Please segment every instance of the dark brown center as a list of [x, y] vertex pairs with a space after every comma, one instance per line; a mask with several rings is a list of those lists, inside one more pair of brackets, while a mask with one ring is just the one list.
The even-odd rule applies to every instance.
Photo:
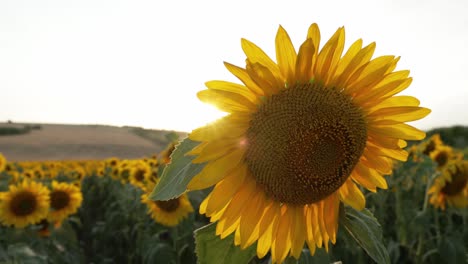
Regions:
[[60, 210], [68, 206], [69, 202], [70, 202], [70, 198], [69, 194], [63, 191], [59, 190], [55, 191], [53, 191], [50, 196], [51, 198], [51, 206], [53, 209], [54, 210]]
[[34, 194], [28, 191], [23, 191], [18, 193], [13, 197], [10, 205], [10, 209], [12, 213], [16, 216], [26, 216], [32, 214], [35, 210], [37, 206], [37, 202], [36, 197]]
[[448, 155], [449, 154], [445, 151], [441, 151], [435, 156], [435, 160], [440, 168], [447, 164], [448, 160], [449, 160]]
[[266, 99], [254, 114], [247, 133], [247, 148], [245, 160], [250, 171], [258, 183], [262, 186], [267, 195], [278, 202], [300, 205], [313, 203], [321, 200], [334, 192], [344, 183], [351, 173], [363, 152], [367, 139], [366, 123], [361, 110], [353, 104], [351, 97], [334, 88], [328, 88], [315, 84], [305, 84], [287, 89]]
[[436, 146], [434, 141], [432, 139], [431, 142], [430, 140], [423, 151], [423, 154], [428, 155], [433, 151], [435, 150]]
[[144, 178], [145, 171], [141, 169], [140, 169], [136, 170], [136, 171], [134, 176], [136, 181], [141, 182], [145, 179]]
[[451, 196], [459, 194], [465, 187], [467, 183], [468, 179], [468, 171], [461, 169], [458, 166], [454, 173], [451, 174], [452, 180], [451, 182], [447, 182], [445, 186], [441, 189], [441, 192], [449, 196]]
[[155, 201], [155, 202], [160, 209], [166, 212], [172, 212], [176, 210], [179, 206], [180, 203], [179, 198], [175, 198], [167, 201]]

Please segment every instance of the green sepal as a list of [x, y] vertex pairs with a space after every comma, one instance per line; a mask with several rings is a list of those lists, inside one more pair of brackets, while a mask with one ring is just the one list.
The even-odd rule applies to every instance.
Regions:
[[340, 218], [340, 222], [344, 228], [376, 263], [390, 263], [390, 258], [387, 249], [383, 243], [382, 236], [382, 230], [380, 225], [377, 220], [368, 209], [363, 209], [362, 211], [358, 211], [350, 207], [341, 207]]
[[201, 143], [199, 142], [193, 141], [188, 138], [186, 138], [177, 145], [171, 155], [171, 162], [164, 168], [159, 182], [153, 190], [149, 197], [152, 200], [169, 200], [180, 196], [185, 192], [190, 181], [196, 175], [204, 168], [205, 164], [193, 164], [192, 161], [197, 156], [184, 155], [195, 147]]
[[198, 258], [197, 263], [202, 264], [216, 264], [220, 263], [229, 264], [247, 263], [256, 256], [256, 244], [253, 245], [243, 250], [238, 246], [234, 246], [234, 234], [232, 234], [223, 239], [216, 235], [216, 223], [212, 223], [194, 231], [196, 244], [195, 251]]

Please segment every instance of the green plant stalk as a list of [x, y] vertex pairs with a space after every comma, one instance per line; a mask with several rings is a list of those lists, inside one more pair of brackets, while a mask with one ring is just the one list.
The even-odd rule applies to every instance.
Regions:
[[[424, 238], [424, 229], [419, 235], [418, 240], [418, 244], [416, 252], [416, 263], [422, 263], [422, 254]], [[427, 210], [429, 201], [429, 197], [428, 192], [431, 185], [436, 175], [437, 174], [433, 174], [428, 180], [426, 185], [425, 192], [425, 196], [423, 205], [422, 209], [422, 213], [425, 213]]]
[[396, 204], [395, 208], [396, 212], [396, 222], [398, 226], [398, 235], [399, 241], [401, 245], [406, 246], [407, 244], [407, 233], [405, 221], [404, 217], [403, 208], [402, 197], [401, 188], [396, 188], [396, 195], [395, 193]]
[[[178, 254], [179, 250], [178, 241], [179, 237], [179, 233], [178, 229], [179, 225], [177, 225], [171, 229], [173, 235], [172, 239], [173, 243], [173, 247], [174, 251]], [[177, 256], [176, 261], [177, 264], [181, 264], [180, 262], [180, 258], [181, 257]]]

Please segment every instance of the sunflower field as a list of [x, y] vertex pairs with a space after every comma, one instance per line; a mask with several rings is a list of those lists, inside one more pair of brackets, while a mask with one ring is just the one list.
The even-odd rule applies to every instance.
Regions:
[[[197, 256], [205, 258], [198, 263], [269, 263], [270, 253], [259, 259], [253, 246], [243, 250], [235, 246], [232, 235], [219, 242], [214, 234], [215, 228], [206, 217], [197, 213], [204, 198], [209, 194], [205, 191], [194, 191], [165, 202], [152, 200], [148, 198], [169, 160], [169, 156], [176, 143], [172, 143], [161, 154], [137, 160], [121, 160], [114, 158], [99, 161], [7, 162], [2, 155], [1, 162], [0, 249], [0, 263], [197, 263]], [[468, 164], [461, 151], [443, 143], [438, 133], [425, 141], [407, 148], [411, 154], [407, 162], [395, 164], [394, 173], [387, 177], [388, 192], [366, 192], [367, 208], [360, 212], [347, 208], [340, 208], [342, 221], [335, 246], [317, 248], [313, 257], [306, 247], [302, 251], [298, 263], [331, 263], [339, 260], [345, 263], [368, 263], [373, 261], [386, 263], [463, 263], [467, 261], [468, 230], [467, 226]], [[291, 257], [288, 263], [296, 263]]]
[[418, 98], [399, 94], [413, 82], [408, 70], [395, 70], [400, 57], [383, 56], [372, 59], [376, 43], [364, 46], [360, 38], [344, 50], [345, 29], [340, 27], [320, 48], [321, 35], [317, 24], [311, 24], [306, 39], [296, 51], [286, 30], [279, 26], [275, 40], [276, 62], [252, 42], [242, 38], [241, 45], [246, 57], [245, 69], [229, 63], [223, 64], [242, 84], [215, 80], [206, 83], [207, 88], [196, 94], [201, 101], [215, 105], [227, 115], [205, 126], [192, 130], [185, 139], [174, 139], [161, 153], [135, 160], [122, 160], [111, 157], [105, 160], [75, 161], [9, 162], [0, 156], [0, 263], [265, 263], [468, 263], [468, 166], [466, 144], [442, 133], [427, 133], [407, 123], [425, 118], [432, 110], [421, 106]]

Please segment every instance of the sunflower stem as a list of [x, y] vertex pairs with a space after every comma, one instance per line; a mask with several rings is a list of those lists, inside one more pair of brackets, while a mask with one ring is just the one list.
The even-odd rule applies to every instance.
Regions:
[[440, 242], [441, 236], [440, 225], [439, 214], [438, 210], [433, 210], [434, 214], [435, 221], [436, 227], [436, 234], [437, 244], [441, 243]]
[[[179, 251], [178, 244], [179, 235], [178, 232], [178, 226], [180, 225], [176, 225], [176, 226], [172, 228], [172, 232], [173, 236], [172, 235], [173, 247], [174, 251], [175, 251], [177, 255]], [[176, 263], [179, 264], [180, 264], [180, 260], [179, 255], [176, 259]]]
[[[426, 183], [425, 193], [423, 206], [421, 211], [422, 211], [423, 215], [427, 210], [429, 202], [429, 196], [428, 192], [430, 187], [431, 187], [433, 181], [437, 175], [436, 173], [433, 173]], [[424, 231], [425, 229], [423, 228], [419, 235], [418, 240], [418, 246], [416, 252], [416, 263], [422, 263], [422, 254], [424, 238]]]

